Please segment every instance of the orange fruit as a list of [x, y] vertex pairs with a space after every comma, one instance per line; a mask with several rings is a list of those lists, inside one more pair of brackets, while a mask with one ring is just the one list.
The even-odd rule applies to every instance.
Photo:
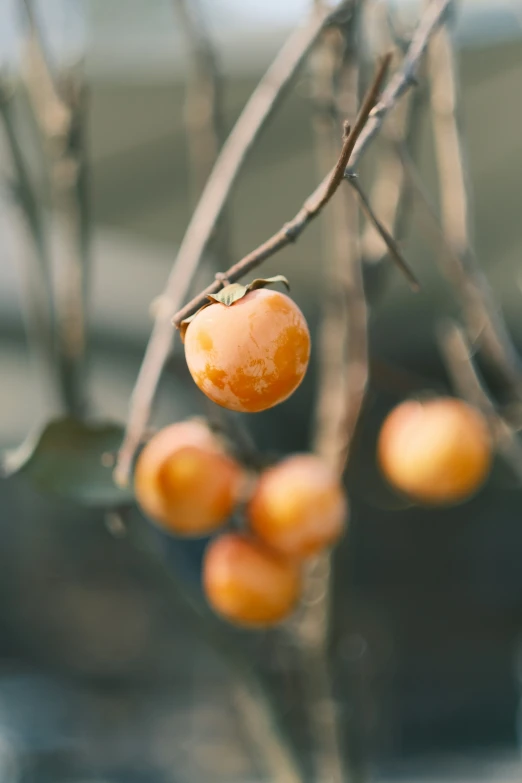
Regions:
[[301, 579], [299, 570], [296, 564], [243, 535], [235, 533], [227, 533], [216, 538], [207, 546], [203, 566], [203, 585], [207, 599], [216, 612], [235, 624], [247, 626], [268, 626], [276, 624], [291, 613], [300, 595]]
[[201, 310], [188, 325], [185, 335], [185, 355], [190, 372], [198, 387], [212, 400], [223, 407], [242, 412], [258, 412], [270, 408], [287, 399], [301, 383], [308, 365], [310, 353], [310, 335], [304, 316], [296, 304], [286, 294], [266, 289], [252, 290], [229, 306], [216, 302]]
[[142, 451], [137, 461], [134, 477], [135, 496], [139, 505], [147, 516], [170, 532], [185, 536], [199, 536], [207, 534], [224, 524], [237, 503], [243, 483], [243, 472], [240, 466], [224, 452], [216, 438], [201, 421], [186, 421], [167, 426], [152, 437]]
[[301, 558], [306, 558], [333, 544], [342, 534], [347, 513], [347, 503], [343, 489], [335, 473], [317, 456], [310, 454], [292, 456], [265, 471], [260, 477], [248, 507], [248, 516], [252, 531], [269, 546], [286, 555]]
[[490, 434], [486, 421], [479, 411], [459, 399], [444, 397], [426, 401], [406, 401], [395, 408], [387, 417], [380, 432], [378, 443], [378, 459], [382, 472], [392, 486], [411, 498], [425, 504], [438, 505], [453, 504], [468, 498], [476, 492], [487, 478], [492, 460], [492, 446]]

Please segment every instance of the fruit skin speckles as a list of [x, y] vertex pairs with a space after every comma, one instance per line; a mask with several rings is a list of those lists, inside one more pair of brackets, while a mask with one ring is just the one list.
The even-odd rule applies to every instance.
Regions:
[[378, 459], [382, 472], [392, 486], [416, 502], [427, 505], [449, 505], [461, 502], [475, 494], [485, 481], [489, 473], [492, 459], [492, 441], [486, 421], [480, 412], [461, 400], [449, 397], [443, 397], [421, 402], [413, 400], [404, 402], [391, 411], [381, 429], [378, 442]]
[[310, 334], [303, 314], [294, 302], [285, 294], [267, 289], [259, 289], [250, 292], [230, 306], [215, 303], [200, 311], [188, 326], [185, 336], [185, 352], [189, 369], [196, 384], [209, 398], [223, 407], [244, 412], [258, 412], [272, 407], [287, 399], [301, 383], [306, 372], [310, 356]]

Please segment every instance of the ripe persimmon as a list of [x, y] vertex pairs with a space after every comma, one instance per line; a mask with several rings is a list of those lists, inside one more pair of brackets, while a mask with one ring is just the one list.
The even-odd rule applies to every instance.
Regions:
[[308, 365], [310, 353], [310, 336], [306, 321], [299, 307], [286, 294], [266, 289], [256, 289], [248, 292], [229, 305], [216, 301], [198, 312], [188, 325], [185, 334], [185, 351], [188, 367], [197, 386], [212, 400], [223, 407], [242, 412], [258, 412], [270, 408], [287, 399], [301, 383]]
[[298, 454], [290, 457], [268, 469], [261, 475], [248, 507], [248, 517], [252, 531], [269, 546], [286, 555], [303, 558], [316, 554], [322, 549], [333, 544], [342, 534], [347, 513], [347, 500], [338, 478], [320, 458], [311, 454]]
[[172, 533], [185, 536], [200, 536], [211, 532], [225, 523], [238, 500], [242, 485], [243, 473], [241, 467], [225, 453], [220, 444], [203, 422], [194, 420], [176, 423], [166, 427], [155, 434], [143, 449], [137, 461], [134, 477], [135, 492], [138, 503], [148, 517]]
[[263, 544], [238, 533], [226, 533], [211, 541], [206, 550], [203, 567], [203, 585], [207, 599], [216, 612], [235, 624], [246, 626], [267, 626], [276, 624], [291, 613], [300, 595], [301, 579], [299, 568], [295, 563], [268, 549]]
[[378, 442], [378, 459], [382, 472], [391, 485], [412, 499], [430, 505], [446, 505], [462, 501], [474, 494], [484, 482], [488, 474], [492, 458], [492, 443], [487, 423], [480, 412], [461, 400], [449, 397], [443, 397], [425, 401], [406, 401], [396, 407], [387, 417], [381, 429]]

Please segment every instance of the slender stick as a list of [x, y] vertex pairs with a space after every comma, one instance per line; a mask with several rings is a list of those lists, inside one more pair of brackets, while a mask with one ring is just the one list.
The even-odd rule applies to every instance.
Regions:
[[[375, 176], [369, 199], [373, 206], [375, 212], [388, 232], [400, 242], [407, 233], [412, 213], [412, 196], [413, 190], [409, 183], [397, 152], [398, 145], [404, 145], [414, 158], [420, 134], [420, 123], [426, 96], [421, 87], [406, 94], [383, 126], [381, 136], [385, 145], [378, 159]], [[361, 239], [362, 254], [365, 263], [376, 266], [383, 262], [388, 252], [386, 244], [370, 220], [366, 222]], [[377, 18], [371, 20], [373, 24], [379, 24], [388, 31], [386, 46], [394, 44], [403, 54], [408, 45], [396, 29], [392, 4], [378, 4], [375, 10]]]
[[190, 68], [187, 81], [184, 111], [191, 170], [194, 199], [198, 198], [217, 158], [223, 138], [222, 95], [222, 86], [217, 58], [197, 0], [174, 0], [174, 5], [183, 27], [185, 38], [188, 43]]
[[20, 0], [26, 30], [23, 74], [50, 168], [51, 192], [54, 207], [62, 219], [65, 247], [56, 277], [56, 337], [63, 403], [69, 413], [80, 416], [86, 411], [85, 334], [85, 314], [87, 294], [90, 241], [89, 240], [88, 181], [85, 142], [86, 116], [86, 91], [79, 74], [71, 72], [64, 81], [64, 90], [59, 91], [47, 49], [34, 10], [34, 0]]
[[[334, 470], [338, 469], [339, 441], [346, 396], [345, 369], [345, 352], [349, 318], [346, 297], [338, 293], [349, 286], [352, 266], [358, 255], [358, 227], [356, 203], [347, 189], [343, 189], [332, 203], [322, 224], [323, 264], [325, 271], [322, 314], [319, 333], [318, 389], [314, 425], [314, 449]], [[302, 608], [292, 624], [296, 653], [302, 661], [303, 687], [310, 731], [314, 739], [313, 745], [316, 779], [342, 783], [351, 779], [352, 772], [345, 748], [341, 744], [338, 714], [332, 690], [332, 677], [329, 656], [330, 622], [332, 595], [332, 558], [330, 552], [325, 552], [308, 564], [305, 573]], [[315, 58], [313, 91], [318, 110], [315, 124], [316, 155], [319, 171], [332, 167], [337, 155], [338, 141], [338, 123], [341, 116], [355, 117], [357, 108], [357, 62], [353, 45], [359, 20], [358, 3], [349, 21], [337, 30], [326, 31]], [[344, 62], [349, 50], [350, 63], [346, 80]]]
[[149, 419], [152, 405], [163, 368], [170, 352], [173, 338], [171, 318], [183, 301], [209, 243], [214, 229], [224, 209], [241, 168], [254, 144], [282, 99], [324, 26], [346, 7], [350, 0], [345, 0], [335, 12], [312, 13], [304, 25], [291, 34], [247, 103], [222, 149], [194, 212], [182, 242], [157, 312], [154, 326], [131, 399], [126, 435], [120, 451], [114, 479], [119, 483], [127, 484], [134, 455]]
[[349, 177], [348, 181], [352, 186], [356, 193], [360, 202], [362, 209], [387, 247], [395, 262], [407, 278], [414, 291], [420, 289], [415, 277], [412, 274], [407, 264], [397, 243], [376, 214], [356, 175]]
[[472, 351], [463, 330], [456, 323], [449, 322], [441, 327], [439, 331], [439, 340], [449, 373], [457, 390], [462, 397], [481, 410], [487, 419], [496, 441], [497, 447], [505, 460], [509, 464], [517, 478], [522, 482], [522, 444], [511, 426], [498, 413], [480, 378], [472, 357]]
[[[345, 126], [345, 136], [342, 148], [336, 164], [311, 195], [307, 199], [296, 215], [267, 240], [227, 270], [223, 275], [230, 283], [235, 282], [288, 245], [296, 241], [313, 219], [317, 217], [336, 192], [343, 180], [346, 166], [357, 140], [374, 105], [386, 75], [390, 59], [388, 56], [382, 59], [372, 84], [356, 118], [353, 127]], [[209, 295], [216, 293], [221, 288], [221, 282], [216, 280], [174, 315], [173, 322], [177, 327], [186, 318], [195, 313], [207, 300]], [[418, 285], [413, 273], [408, 269], [407, 273], [408, 279]]]
[[[185, 40], [188, 46], [189, 66], [185, 92], [184, 120], [189, 157], [190, 181], [193, 205], [196, 205], [217, 158], [225, 137], [223, 110], [223, 86], [218, 59], [198, 0], [174, 0], [174, 5], [183, 27]], [[215, 272], [230, 265], [232, 257], [232, 240], [229, 211], [225, 209], [217, 221], [209, 241], [209, 268]], [[210, 403], [214, 417], [223, 418], [225, 414]]]
[[55, 356], [52, 323], [52, 296], [49, 252], [45, 235], [44, 222], [40, 203], [35, 193], [20, 144], [13, 109], [14, 95], [8, 83], [0, 83], [0, 114], [3, 124], [8, 147], [11, 155], [15, 181], [13, 196], [19, 207], [32, 241], [33, 247], [29, 253], [23, 254], [27, 261], [29, 267], [25, 276], [27, 280], [27, 324], [29, 341], [34, 347], [35, 357], [45, 372], [53, 397], [57, 396]]
[[67, 132], [67, 128], [70, 122], [70, 112], [59, 92], [49, 52], [45, 44], [35, 13], [33, 0], [19, 0], [22, 20], [25, 29], [24, 44], [24, 56], [22, 66], [23, 75], [35, 113], [46, 138], [53, 138]]
[[87, 98], [85, 85], [81, 81], [81, 76], [71, 74], [68, 86], [68, 105], [70, 112], [70, 122], [65, 136], [55, 139], [55, 150], [51, 157], [51, 179], [54, 204], [59, 215], [65, 243], [58, 276], [56, 303], [58, 327], [59, 354], [65, 403], [69, 412], [77, 416], [83, 416], [87, 409], [86, 346], [86, 313], [89, 283], [90, 249], [89, 183], [85, 133], [86, 129]]
[[445, 14], [453, 0], [431, 0], [413, 36], [402, 66], [392, 79], [384, 91], [355, 147], [345, 174], [347, 178], [354, 175], [364, 153], [381, 128], [385, 118], [395, 106], [404, 93], [417, 84], [417, 74], [420, 63], [431, 38], [442, 22]]
[[473, 248], [469, 216], [470, 187], [465, 173], [464, 148], [457, 110], [458, 77], [453, 48], [449, 32], [443, 29], [434, 39], [430, 47], [428, 60], [431, 91], [430, 96], [436, 154], [439, 171], [442, 227], [447, 245], [451, 252], [440, 256], [441, 266], [458, 294], [471, 341], [478, 345], [486, 358], [515, 398], [522, 399], [522, 366], [490, 288], [480, 268]]

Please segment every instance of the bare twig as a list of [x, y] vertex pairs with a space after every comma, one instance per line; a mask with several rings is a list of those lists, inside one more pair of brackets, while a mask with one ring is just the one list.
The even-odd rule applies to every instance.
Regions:
[[25, 32], [22, 72], [34, 110], [46, 139], [52, 139], [56, 136], [60, 136], [66, 133], [70, 120], [70, 111], [59, 92], [49, 53], [45, 45], [35, 13], [33, 0], [19, 0]]
[[134, 455], [150, 416], [151, 408], [162, 371], [171, 348], [173, 337], [171, 318], [184, 299], [231, 192], [241, 168], [249, 152], [278, 105], [324, 26], [349, 3], [345, 0], [335, 12], [313, 12], [304, 26], [292, 33], [250, 98], [222, 149], [189, 224], [167, 284], [132, 396], [126, 434], [119, 456], [114, 478], [119, 483], [127, 483]]
[[62, 215], [66, 248], [57, 274], [56, 307], [56, 337], [63, 401], [67, 410], [74, 415], [82, 415], [86, 408], [85, 340], [85, 314], [89, 252], [89, 229], [87, 168], [85, 151], [86, 97], [85, 88], [78, 73], [71, 72], [63, 83], [64, 88], [60, 93], [43, 36], [35, 15], [33, 0], [19, 0], [25, 19], [26, 34], [23, 74], [34, 114], [42, 137], [50, 168], [52, 198], [57, 211]]
[[29, 342], [34, 346], [35, 356], [45, 373], [55, 398], [57, 393], [55, 356], [52, 323], [52, 298], [50, 261], [41, 207], [34, 189], [20, 144], [13, 111], [14, 94], [10, 85], [5, 80], [0, 85], [0, 113], [4, 128], [8, 147], [11, 155], [14, 181], [11, 195], [19, 207], [32, 241], [33, 247], [30, 253], [24, 254], [30, 266], [25, 277], [27, 281], [27, 323]]
[[[183, 23], [186, 38], [189, 45], [191, 64], [186, 88], [185, 113], [186, 134], [189, 152], [193, 197], [194, 204], [196, 204], [215, 163], [225, 138], [223, 110], [223, 88], [218, 59], [197, 0], [175, 0], [175, 5]], [[228, 266], [231, 260], [231, 237], [229, 216], [224, 209], [212, 233], [210, 246], [215, 257], [215, 270]]]
[[185, 38], [188, 43], [190, 64], [187, 84], [184, 110], [191, 169], [193, 176], [193, 188], [195, 200], [199, 196], [216, 160], [223, 138], [223, 124], [221, 95], [222, 88], [217, 58], [211, 42], [199, 4], [196, 0], [174, 0], [174, 5], [183, 27]]
[[499, 415], [494, 404], [484, 386], [474, 365], [471, 348], [462, 329], [452, 321], [441, 327], [439, 331], [439, 340], [449, 373], [458, 392], [462, 397], [481, 410], [487, 419], [496, 442], [497, 448], [505, 460], [509, 464], [517, 478], [522, 481], [522, 444], [512, 428], [503, 417]]
[[416, 279], [412, 274], [408, 266], [396, 241], [385, 227], [376, 214], [356, 175], [352, 175], [348, 180], [357, 194], [362, 208], [365, 214], [372, 224], [385, 244], [396, 263], [406, 276], [414, 290], [419, 290], [419, 286]]
[[[398, 145], [404, 145], [414, 158], [417, 144], [420, 134], [420, 123], [425, 97], [425, 90], [420, 87], [406, 94], [383, 125], [381, 134], [384, 144], [377, 163], [375, 177], [369, 198], [374, 210], [389, 233], [399, 242], [405, 237], [412, 213], [412, 189], [409, 184], [397, 152]], [[387, 255], [387, 246], [371, 221], [367, 221], [361, 240], [362, 255], [365, 263], [376, 266], [383, 262]], [[388, 40], [382, 45], [387, 47], [392, 44], [399, 47], [402, 54], [407, 50], [408, 42], [396, 30], [392, 4], [385, 3], [375, 6], [377, 18], [372, 20], [373, 25], [380, 22], [380, 26], [388, 30]]]
[[[382, 59], [372, 84], [362, 105], [352, 128], [345, 126], [345, 137], [339, 157], [334, 167], [305, 202], [297, 214], [272, 236], [225, 272], [224, 276], [230, 283], [235, 282], [285, 247], [296, 241], [312, 220], [317, 217], [335, 193], [343, 180], [346, 166], [357, 140], [374, 105], [386, 75], [390, 59], [388, 56]], [[177, 313], [172, 320], [176, 326], [199, 309], [207, 301], [208, 296], [219, 291], [221, 284], [219, 280], [210, 285]], [[408, 279], [416, 281], [411, 270], [408, 270]]]
[[86, 314], [90, 259], [90, 230], [88, 169], [85, 138], [87, 101], [86, 89], [79, 74], [71, 74], [68, 84], [68, 105], [71, 119], [65, 136], [55, 140], [55, 150], [50, 160], [53, 201], [62, 221], [63, 235], [65, 239], [64, 254], [58, 275], [56, 303], [58, 344], [65, 404], [71, 413], [82, 417], [87, 407], [86, 348]]
[[469, 186], [465, 173], [464, 152], [457, 112], [457, 73], [454, 53], [449, 32], [444, 29], [434, 38], [429, 51], [430, 94], [435, 145], [440, 181], [441, 213], [442, 228], [449, 252], [440, 255], [442, 267], [456, 291], [461, 302], [470, 340], [480, 348], [484, 356], [498, 373], [513, 397], [520, 399], [522, 395], [522, 368], [518, 354], [512, 342], [488, 284], [479, 266], [473, 247], [469, 222]]
[[[319, 335], [318, 391], [315, 412], [314, 435], [314, 450], [335, 470], [339, 470], [339, 456], [343, 451], [344, 442], [341, 434], [348, 389], [346, 367], [346, 346], [351, 316], [345, 294], [351, 287], [354, 269], [360, 262], [358, 242], [358, 212], [356, 203], [348, 189], [343, 189], [327, 211], [322, 226], [323, 256], [325, 269], [325, 287]], [[351, 779], [350, 761], [340, 741], [339, 717], [333, 695], [329, 650], [332, 585], [332, 558], [330, 552], [324, 552], [306, 566], [302, 607], [293, 624], [296, 652], [302, 660], [305, 703], [313, 744], [316, 779], [342, 783]], [[346, 25], [326, 33], [315, 57], [314, 82], [314, 95], [317, 105], [315, 129], [318, 168], [321, 172], [331, 167], [337, 156], [339, 118], [356, 116], [358, 74], [357, 57], [354, 45], [359, 21], [359, 3], [354, 4], [353, 14]]]
[[417, 72], [426, 49], [431, 38], [442, 22], [445, 14], [453, 0], [431, 0], [413, 36], [402, 66], [392, 79], [383, 93], [355, 147], [345, 174], [347, 178], [354, 175], [364, 152], [381, 128], [385, 118], [405, 92], [417, 83]]

